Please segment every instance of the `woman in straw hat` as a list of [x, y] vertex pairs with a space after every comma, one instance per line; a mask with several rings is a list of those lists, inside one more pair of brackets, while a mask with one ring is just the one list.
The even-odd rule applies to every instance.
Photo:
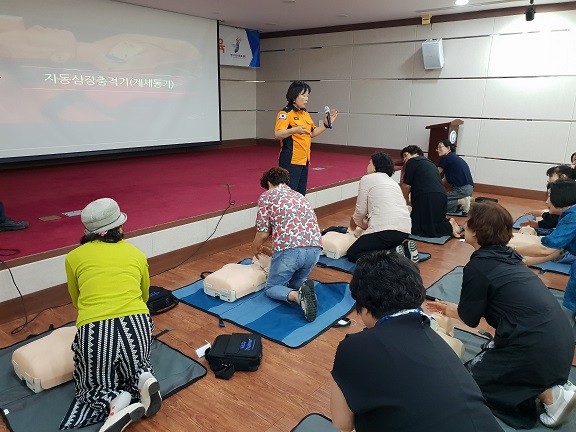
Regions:
[[[78, 428], [105, 421], [100, 431], [113, 432], [122, 431], [129, 423], [142, 417], [154, 415], [161, 407], [162, 401], [158, 382], [154, 376], [150, 358], [151, 335], [154, 327], [146, 303], [148, 299], [150, 284], [147, 259], [144, 254], [131, 244], [123, 240], [123, 225], [127, 219], [126, 214], [121, 212], [117, 202], [110, 198], [103, 198], [92, 202], [82, 211], [81, 218], [85, 228], [79, 247], [67, 254], [65, 262], [68, 286], [73, 305], [78, 309], [77, 332], [73, 345], [75, 368], [75, 398], [61, 424], [60, 429]], [[132, 404], [132, 399], [141, 401]]]

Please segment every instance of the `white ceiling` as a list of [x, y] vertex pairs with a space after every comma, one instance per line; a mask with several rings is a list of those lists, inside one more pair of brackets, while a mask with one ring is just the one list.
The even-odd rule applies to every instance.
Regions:
[[[335, 26], [413, 18], [429, 15], [435, 16], [449, 14], [490, 10], [513, 7], [528, 7], [531, 0], [471, 0], [467, 6], [455, 6], [455, 0], [115, 0], [122, 2], [212, 19], [216, 19], [227, 25], [258, 30], [262, 33]], [[538, 11], [538, 5], [562, 3], [566, 3], [571, 0], [534, 0], [536, 11]]]

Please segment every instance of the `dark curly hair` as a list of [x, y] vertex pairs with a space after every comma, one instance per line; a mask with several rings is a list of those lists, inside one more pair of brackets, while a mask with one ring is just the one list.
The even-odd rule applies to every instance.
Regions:
[[292, 82], [289, 87], [286, 94], [286, 98], [289, 103], [293, 103], [297, 97], [299, 95], [303, 93], [311, 93], [311, 88], [306, 82], [297, 80]]
[[484, 202], [480, 203], [474, 203], [471, 208], [469, 214], [470, 216], [467, 222], [467, 228], [474, 231], [479, 246], [506, 245], [512, 237], [512, 231], [513, 219], [509, 212], [499, 204], [494, 202]]
[[270, 182], [273, 186], [277, 186], [282, 183], [289, 184], [290, 176], [289, 172], [285, 169], [280, 167], [273, 167], [262, 174], [260, 181], [261, 188], [268, 189], [268, 182]]
[[400, 157], [403, 158], [406, 152], [407, 153], [411, 155], [412, 155], [416, 154], [420, 156], [423, 156], [424, 154], [422, 150], [419, 146], [414, 145], [410, 145], [408, 146], [403, 148], [400, 153]]
[[351, 296], [356, 302], [356, 309], [358, 313], [365, 307], [375, 319], [406, 309], [412, 309], [420, 307], [425, 299], [425, 289], [417, 266], [405, 257], [391, 251], [378, 251], [361, 257], [358, 261], [350, 283]]
[[85, 234], [80, 240], [80, 244], [82, 245], [89, 242], [94, 241], [101, 241], [107, 243], [116, 243], [124, 238], [124, 233], [120, 231], [121, 227], [117, 227], [107, 231], [107, 233], [103, 236], [97, 233], [93, 233]]
[[372, 162], [377, 172], [381, 172], [391, 176], [395, 173], [394, 164], [391, 157], [387, 153], [383, 152], [374, 152], [371, 157]]

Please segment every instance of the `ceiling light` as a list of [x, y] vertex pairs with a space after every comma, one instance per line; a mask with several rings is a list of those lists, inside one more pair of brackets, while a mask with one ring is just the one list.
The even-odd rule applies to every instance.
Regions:
[[463, 6], [468, 4], [469, 2], [469, 0], [456, 0], [455, 3], [455, 5], [459, 6]]
[[530, 0], [530, 6], [525, 12], [525, 17], [526, 21], [530, 21], [534, 20], [535, 14], [536, 12], [533, 6], [534, 0]]

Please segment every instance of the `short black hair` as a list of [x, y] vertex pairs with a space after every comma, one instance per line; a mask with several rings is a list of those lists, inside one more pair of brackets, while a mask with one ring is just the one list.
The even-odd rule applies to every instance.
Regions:
[[546, 173], [548, 177], [553, 176], [551, 175], [557, 174], [559, 177], [563, 175], [567, 178], [561, 179], [564, 180], [569, 180], [567, 179], [573, 180], [575, 179], [575, 175], [574, 170], [573, 168], [567, 165], [557, 165], [559, 166], [554, 166], [548, 169]]
[[415, 145], [410, 145], [406, 147], [405, 147], [401, 150], [400, 155], [403, 159], [405, 153], [407, 153], [411, 155], [418, 154], [418, 155], [423, 157], [424, 153], [420, 147]]
[[570, 157], [570, 161], [572, 162], [576, 155], [576, 152], [574, 152]]
[[445, 139], [440, 142], [444, 145], [444, 146], [450, 149], [450, 151], [454, 152], [456, 148], [456, 145], [452, 143], [449, 139]]
[[89, 242], [94, 241], [99, 241], [107, 243], [116, 243], [124, 238], [124, 232], [121, 232], [120, 229], [122, 227], [117, 227], [107, 231], [105, 235], [103, 236], [98, 233], [89, 233], [84, 235], [80, 240], [80, 244], [82, 245]]
[[378, 319], [401, 310], [419, 308], [425, 300], [425, 289], [417, 266], [404, 256], [392, 251], [379, 251], [365, 255], [358, 259], [350, 284], [351, 295], [356, 302], [356, 311], [360, 312], [365, 307], [374, 318]]
[[554, 207], [558, 208], [562, 208], [569, 207], [576, 204], [576, 182], [573, 180], [566, 180], [564, 181], [558, 181], [550, 184], [550, 201]]
[[286, 98], [289, 103], [293, 103], [298, 95], [305, 93], [311, 93], [311, 88], [306, 82], [297, 80], [292, 82], [289, 87], [286, 94]]
[[387, 153], [383, 152], [374, 152], [371, 157], [372, 162], [377, 172], [381, 172], [387, 174], [390, 178], [394, 174], [395, 170], [394, 167], [394, 163], [391, 157]]
[[268, 188], [268, 182], [272, 184], [273, 186], [277, 186], [282, 183], [289, 184], [290, 176], [289, 172], [285, 169], [280, 167], [273, 167], [263, 173], [261, 177], [260, 182], [261, 187], [267, 190]]

